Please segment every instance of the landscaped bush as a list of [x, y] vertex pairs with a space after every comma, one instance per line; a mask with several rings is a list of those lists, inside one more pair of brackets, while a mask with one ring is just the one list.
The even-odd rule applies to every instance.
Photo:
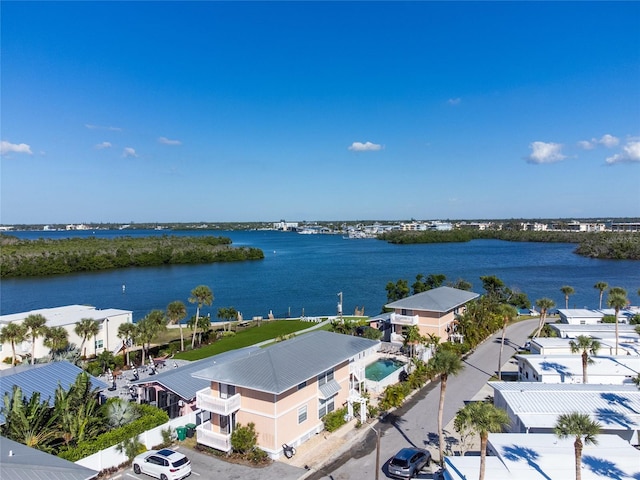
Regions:
[[70, 448], [59, 453], [60, 457], [74, 462], [102, 450], [118, 444], [151, 429], [168, 422], [169, 418], [166, 412], [155, 407], [147, 405], [137, 405], [140, 410], [141, 417], [134, 421], [126, 425], [109, 431], [101, 435], [94, 439], [78, 443], [76, 447]]
[[346, 422], [345, 418], [347, 414], [347, 407], [340, 409], [336, 410], [327, 414], [322, 418], [324, 425], [325, 431], [332, 432], [343, 426]]
[[243, 455], [248, 453], [256, 447], [257, 443], [257, 434], [254, 423], [250, 422], [245, 427], [238, 423], [231, 436], [231, 443], [233, 451]]
[[602, 318], [601, 323], [607, 323], [611, 324], [616, 322], [616, 317], [613, 315], [606, 315]]

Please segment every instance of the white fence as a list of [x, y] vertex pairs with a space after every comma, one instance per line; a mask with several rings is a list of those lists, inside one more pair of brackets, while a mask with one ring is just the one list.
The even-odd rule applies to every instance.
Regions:
[[[117, 466], [127, 461], [128, 459], [125, 454], [117, 451], [117, 446], [113, 446], [75, 462], [77, 464], [98, 471]], [[190, 412], [189, 414], [175, 418], [164, 424], [142, 433], [137, 438], [149, 449], [163, 442], [162, 431], [171, 428], [173, 433], [177, 427], [185, 426], [190, 423], [196, 424], [196, 412]]]

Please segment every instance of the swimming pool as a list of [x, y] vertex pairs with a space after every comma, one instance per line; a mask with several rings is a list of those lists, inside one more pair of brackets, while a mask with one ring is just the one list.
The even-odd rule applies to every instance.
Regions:
[[379, 359], [365, 367], [365, 379], [378, 382], [400, 369], [405, 365], [405, 362], [399, 360], [386, 358], [384, 359]]

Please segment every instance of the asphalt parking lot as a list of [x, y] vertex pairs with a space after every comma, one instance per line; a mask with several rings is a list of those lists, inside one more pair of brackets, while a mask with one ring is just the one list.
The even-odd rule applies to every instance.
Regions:
[[[273, 462], [270, 466], [256, 468], [235, 464], [213, 456], [206, 455], [182, 445], [178, 445], [171, 448], [186, 455], [191, 460], [192, 472], [189, 479], [200, 479], [223, 478], [227, 480], [258, 478], [262, 480], [297, 480], [304, 474], [306, 470], [279, 462]], [[128, 468], [107, 478], [114, 480], [129, 480], [133, 479], [148, 480], [153, 478], [144, 474], [135, 474], [132, 468]]]

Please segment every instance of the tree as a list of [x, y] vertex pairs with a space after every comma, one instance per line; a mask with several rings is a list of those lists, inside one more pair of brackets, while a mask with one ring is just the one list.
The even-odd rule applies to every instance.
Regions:
[[419, 329], [417, 325], [413, 325], [408, 327], [404, 335], [403, 343], [405, 347], [409, 346], [410, 350], [410, 357], [413, 358], [415, 354], [415, 345], [421, 342], [423, 338], [420, 334]]
[[608, 283], [600, 281], [602, 282], [597, 282], [594, 286], [595, 289], [599, 290], [599, 309], [602, 309], [602, 303], [604, 292], [608, 287]]
[[149, 351], [151, 342], [155, 336], [166, 328], [164, 312], [156, 309], [152, 311], [137, 323], [136, 332], [136, 336], [141, 343], [143, 348], [142, 353], [142, 363], [144, 366], [145, 360], [145, 354]]
[[400, 279], [395, 283], [389, 281], [385, 287], [387, 294], [387, 302], [390, 303], [405, 298], [409, 296], [410, 291], [407, 280]]
[[169, 323], [179, 325], [181, 342], [181, 351], [184, 351], [184, 345], [183, 326], [181, 322], [187, 315], [187, 310], [185, 304], [181, 301], [177, 300], [172, 302], [167, 306], [166, 313]]
[[557, 420], [554, 429], [556, 436], [562, 439], [570, 437], [574, 437], [575, 467], [575, 476], [576, 480], [581, 480], [581, 474], [582, 452], [584, 444], [597, 444], [596, 435], [599, 434], [601, 426], [590, 418], [587, 414], [575, 413], [564, 414], [560, 415]]
[[205, 285], [199, 285], [192, 290], [189, 298], [189, 302], [197, 304], [196, 317], [196, 327], [193, 332], [191, 347], [194, 348], [197, 329], [199, 322], [200, 309], [205, 305], [211, 306], [214, 300], [214, 296], [213, 293], [209, 287]]
[[74, 331], [82, 340], [80, 347], [80, 354], [82, 357], [86, 357], [86, 353], [83, 349], [85, 343], [87, 339], [92, 337], [96, 337], [100, 331], [100, 324], [98, 321], [91, 318], [83, 318], [74, 326]]
[[567, 285], [560, 288], [560, 291], [564, 294], [565, 298], [565, 308], [568, 309], [569, 307], [569, 296], [574, 294], [575, 292], [574, 288], [570, 286]]
[[607, 304], [610, 308], [614, 308], [615, 312], [615, 335], [616, 339], [615, 350], [615, 354], [618, 355], [619, 339], [619, 321], [618, 317], [620, 310], [624, 308], [627, 305], [628, 301], [625, 290], [619, 287], [612, 287], [609, 292], [607, 300]]
[[467, 428], [479, 434], [480, 438], [480, 465], [479, 480], [484, 480], [486, 463], [486, 450], [489, 433], [498, 433], [510, 424], [508, 415], [506, 411], [497, 407], [490, 403], [480, 401], [466, 404], [463, 408], [458, 411], [454, 423], [457, 428]]
[[540, 310], [540, 317], [538, 329], [534, 335], [534, 339], [539, 336], [541, 331], [545, 324], [548, 310], [555, 307], [555, 302], [551, 299], [545, 297], [540, 299], [536, 300], [536, 305]]
[[11, 394], [5, 393], [1, 410], [5, 418], [5, 423], [2, 427], [2, 434], [7, 437], [22, 444], [45, 451], [51, 451], [51, 443], [56, 439], [56, 418], [47, 401], [40, 401], [40, 392], [35, 391], [28, 400], [24, 397], [20, 387], [14, 385]]
[[23, 342], [26, 338], [27, 330], [22, 324], [14, 323], [10, 323], [4, 327], [0, 331], [0, 343], [10, 343], [12, 350], [12, 365], [16, 365], [16, 344]]
[[56, 416], [58, 428], [65, 445], [80, 442], [85, 440], [99, 431], [101, 424], [101, 418], [98, 414], [98, 403], [97, 399], [98, 389], [92, 389], [88, 374], [82, 371], [76, 378], [75, 382], [65, 391], [60, 384], [56, 390], [54, 400], [54, 411]]
[[138, 436], [136, 434], [135, 436], [125, 439], [121, 443], [117, 444], [116, 449], [119, 453], [123, 453], [129, 461], [132, 461], [139, 453], [143, 452], [146, 448], [144, 444], [140, 441]]
[[[222, 307], [218, 309], [217, 316], [220, 319], [227, 322], [231, 322], [238, 319], [238, 311], [233, 307]], [[223, 324], [223, 330], [227, 331], [226, 330], [226, 324]]]
[[119, 325], [117, 333], [118, 338], [123, 339], [123, 346], [126, 358], [126, 364], [129, 365], [130, 363], [130, 352], [128, 348], [127, 349], [129, 341], [134, 345], [136, 340], [137, 334], [137, 328], [136, 324], [127, 322]]
[[599, 341], [588, 336], [581, 335], [570, 341], [569, 343], [572, 353], [581, 353], [583, 374], [583, 383], [588, 383], [587, 374], [587, 365], [594, 362], [588, 355], [596, 355], [601, 345]]
[[43, 315], [39, 314], [32, 314], [27, 316], [23, 322], [23, 325], [26, 329], [26, 336], [29, 336], [31, 339], [31, 365], [35, 364], [35, 343], [37, 338], [44, 335], [47, 329], [46, 324], [46, 319]]
[[68, 334], [67, 330], [63, 327], [59, 326], [60, 327], [52, 327], [47, 329], [45, 335], [44, 341], [44, 345], [50, 349], [52, 359], [55, 354], [59, 353], [68, 348], [69, 344], [68, 339]]
[[443, 415], [445, 396], [448, 377], [453, 375], [454, 376], [461, 372], [464, 367], [460, 359], [456, 353], [450, 350], [439, 348], [433, 357], [429, 360], [429, 364], [432, 374], [440, 377], [440, 395], [438, 413], [439, 454], [440, 463], [442, 464], [444, 456], [443, 453], [444, 438], [443, 425]]
[[502, 316], [503, 324], [501, 339], [501, 343], [498, 361], [498, 379], [502, 380], [501, 374], [502, 364], [502, 357], [506, 332], [506, 328], [508, 324], [514, 320], [517, 316], [517, 312], [514, 306], [506, 304], [502, 304], [500, 307], [500, 315]]

